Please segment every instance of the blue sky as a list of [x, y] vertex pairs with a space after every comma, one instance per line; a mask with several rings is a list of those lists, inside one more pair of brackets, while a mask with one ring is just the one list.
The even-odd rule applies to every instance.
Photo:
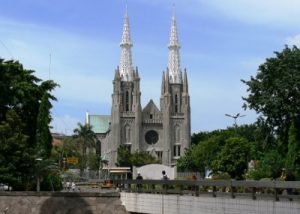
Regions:
[[[225, 113], [232, 114], [241, 113], [247, 115], [238, 120], [238, 124], [253, 123], [256, 118], [255, 112], [242, 110], [242, 96], [247, 96], [246, 87], [239, 79], [249, 79], [251, 75], [255, 75], [258, 67], [266, 58], [274, 56], [273, 52], [282, 50], [285, 44], [300, 45], [300, 0], [209, 0], [128, 0], [128, 7], [133, 45], [133, 64], [138, 67], [141, 78], [142, 104], [144, 108], [151, 98], [159, 106], [160, 87], [162, 72], [167, 67], [168, 53], [167, 47], [169, 36], [172, 11], [172, 4], [175, 3], [179, 37], [181, 45], [181, 68], [187, 67], [190, 89], [192, 116], [192, 131], [197, 132], [225, 128], [233, 124], [233, 119], [225, 117]], [[0, 57], [7, 59], [18, 59], [26, 68], [35, 70], [37, 76], [43, 79], [51, 78], [62, 86], [53, 92], [58, 99], [53, 108], [53, 131], [70, 134], [78, 122], [84, 122], [85, 112], [88, 111], [92, 114], [110, 114], [111, 104], [112, 82], [114, 71], [120, 60], [120, 44], [125, 6], [125, 0], [25, 0], [0, 0]]]

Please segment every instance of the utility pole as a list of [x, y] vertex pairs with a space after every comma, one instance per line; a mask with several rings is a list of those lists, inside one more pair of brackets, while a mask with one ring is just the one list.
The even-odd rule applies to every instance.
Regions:
[[242, 115], [239, 113], [238, 113], [235, 115], [225, 114], [225, 116], [230, 117], [234, 119], [234, 125], [236, 129], [237, 127], [237, 120], [238, 118], [246, 116], [247, 115]]

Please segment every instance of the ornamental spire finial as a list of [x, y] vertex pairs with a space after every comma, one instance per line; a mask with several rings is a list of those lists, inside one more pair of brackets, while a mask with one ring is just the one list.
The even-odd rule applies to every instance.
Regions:
[[128, 15], [127, 2], [126, 5], [126, 9], [124, 19], [123, 31], [122, 35], [122, 39], [120, 44], [121, 50], [120, 69], [120, 70], [121, 79], [124, 81], [132, 81], [133, 77], [133, 70], [132, 61], [131, 48], [133, 45], [131, 41], [130, 30], [129, 19]]
[[177, 29], [175, 11], [175, 6], [173, 3], [173, 13], [171, 26], [171, 30], [169, 44], [168, 46], [169, 50], [169, 62], [168, 60], [169, 75], [170, 83], [182, 83], [182, 76], [180, 66], [180, 59], [179, 52], [180, 46], [177, 33]]

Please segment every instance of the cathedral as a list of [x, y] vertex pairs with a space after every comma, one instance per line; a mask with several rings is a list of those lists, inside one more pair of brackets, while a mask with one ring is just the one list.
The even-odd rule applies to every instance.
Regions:
[[180, 46], [177, 33], [176, 17], [174, 13], [172, 19], [170, 37], [168, 47], [169, 52], [168, 65], [165, 72], [162, 73], [160, 103], [159, 108], [151, 99], [146, 106], [142, 109], [141, 102], [140, 80], [142, 77], [137, 68], [133, 68], [131, 49], [133, 45], [130, 34], [129, 16], [126, 10], [121, 41], [120, 45], [121, 51], [121, 57], [119, 66], [115, 70], [113, 82], [112, 103], [111, 115], [92, 115], [87, 113], [86, 118], [86, 122], [91, 125], [94, 131], [97, 135], [101, 143], [101, 156], [105, 158], [109, 161], [109, 166], [115, 166], [117, 159], [117, 151], [120, 145], [126, 146], [131, 152], [138, 151], [147, 151], [158, 159], [163, 165], [172, 166], [176, 165], [176, 161], [190, 144], [191, 131], [190, 106], [190, 99], [188, 89], [188, 81], [186, 69], [183, 74], [180, 65], [180, 57], [179, 52]]

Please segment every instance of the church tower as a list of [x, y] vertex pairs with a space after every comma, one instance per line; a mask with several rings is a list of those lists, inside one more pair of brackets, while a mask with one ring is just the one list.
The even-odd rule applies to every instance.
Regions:
[[100, 130], [107, 126], [107, 128], [101, 132], [97, 132], [101, 143], [101, 154], [108, 158], [109, 166], [114, 166], [117, 162], [117, 150], [122, 145], [132, 152], [139, 151], [144, 151], [148, 152], [156, 158], [161, 164], [169, 166], [175, 166], [178, 158], [184, 154], [184, 150], [190, 145], [190, 135], [191, 129], [190, 122], [190, 99], [188, 89], [188, 82], [186, 69], [182, 72], [180, 64], [180, 46], [177, 31], [176, 18], [174, 13], [172, 19], [170, 37], [168, 46], [169, 52], [167, 69], [163, 73], [162, 78], [160, 102], [160, 110], [152, 99], [147, 104], [142, 110], [141, 103], [140, 79], [138, 69], [133, 67], [131, 49], [133, 46], [131, 39], [128, 13], [126, 7], [123, 29], [120, 46], [121, 50], [120, 64], [115, 71], [113, 82], [112, 104], [111, 115], [106, 117], [94, 115], [89, 116], [90, 124]]
[[184, 76], [182, 80], [182, 73], [180, 65], [180, 56], [179, 52], [180, 46], [178, 38], [176, 19], [175, 14], [173, 14], [171, 25], [171, 29], [168, 50], [169, 48], [168, 66], [165, 73], [163, 72], [160, 103], [162, 115], [163, 115], [163, 128], [164, 148], [165, 152], [163, 158], [163, 162], [167, 165], [175, 165], [178, 158], [183, 154], [185, 150], [190, 144], [190, 135], [191, 131], [190, 124], [190, 99], [188, 91], [188, 82], [186, 68], [184, 71]]
[[120, 63], [115, 72], [115, 76], [113, 82], [112, 107], [111, 124], [111, 132], [110, 149], [109, 153], [111, 164], [115, 164], [117, 161], [117, 150], [120, 145], [124, 145], [131, 151], [139, 150], [141, 120], [140, 81], [138, 69], [133, 67], [131, 49], [133, 45], [131, 41], [129, 19], [128, 14], [126, 9], [123, 28], [122, 37], [120, 45], [121, 49], [121, 56]]

